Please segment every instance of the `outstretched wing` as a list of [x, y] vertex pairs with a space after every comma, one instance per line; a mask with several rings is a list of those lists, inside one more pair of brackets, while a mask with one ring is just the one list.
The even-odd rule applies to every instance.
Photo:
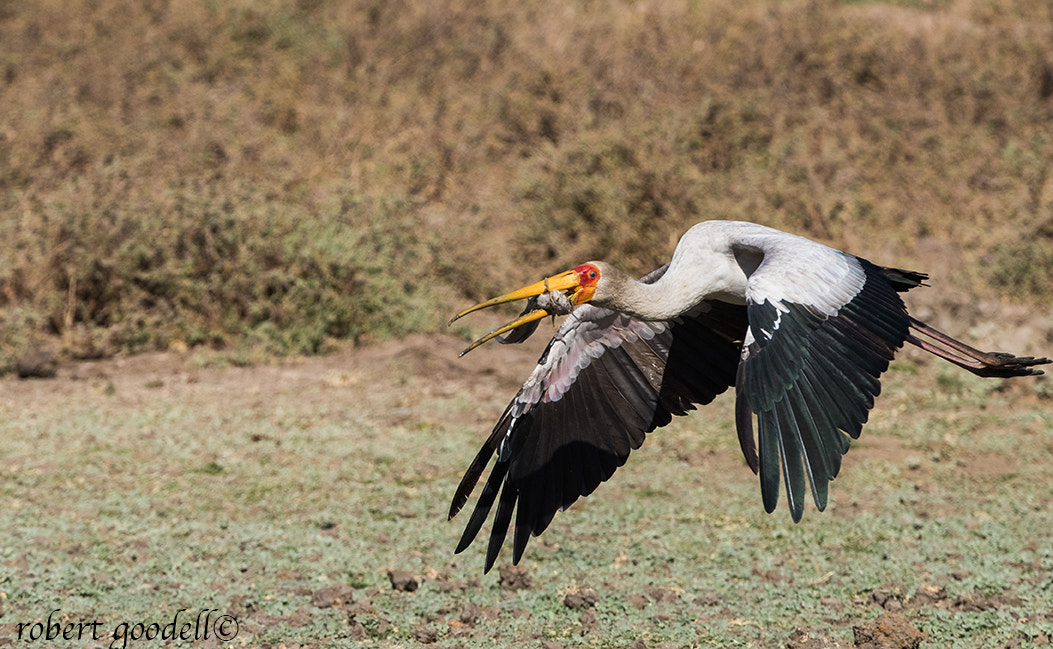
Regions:
[[513, 561], [518, 563], [530, 537], [543, 533], [557, 511], [566, 508], [609, 478], [644, 441], [646, 433], [670, 422], [673, 415], [684, 415], [697, 404], [706, 404], [733, 384], [746, 324], [746, 307], [707, 301], [682, 318], [672, 322], [644, 321], [592, 305], [579, 306], [567, 319], [544, 352], [536, 368], [506, 410], [458, 486], [450, 511], [451, 518], [463, 507], [494, 453], [498, 456], [456, 550], [461, 553], [475, 539], [496, 501], [497, 505], [484, 568], [491, 570], [515, 515]]
[[[769, 250], [746, 286], [749, 327], [736, 380], [736, 425], [744, 454], [755, 472], [759, 470], [764, 508], [771, 513], [778, 503], [780, 464], [793, 520], [802, 518], [806, 478], [818, 510], [826, 508], [828, 484], [839, 472], [842, 455], [849, 449], [850, 438], [857, 438], [880, 391], [879, 378], [908, 335], [908, 313], [897, 293], [921, 284], [924, 274], [878, 267], [863, 259], [813, 244], [790, 256]], [[757, 417], [757, 446], [754, 446], [753, 415]]]

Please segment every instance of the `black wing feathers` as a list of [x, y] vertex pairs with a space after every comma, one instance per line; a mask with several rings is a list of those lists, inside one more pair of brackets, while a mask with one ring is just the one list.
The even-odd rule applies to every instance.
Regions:
[[[685, 414], [697, 404], [706, 404], [733, 384], [747, 321], [745, 306], [714, 303], [708, 311], [686, 318], [650, 337], [630, 336], [613, 345], [613, 334], [603, 352], [583, 368], [559, 400], [523, 404], [517, 394], [462, 480], [450, 510], [451, 518], [463, 506], [495, 450], [499, 455], [455, 551], [463, 551], [478, 534], [495, 501], [497, 505], [487, 551], [485, 570], [489, 570], [496, 560], [514, 515], [513, 562], [518, 562], [530, 538], [545, 530], [558, 510], [564, 509], [608, 479], [643, 442], [646, 433], [669, 422], [673, 414]], [[511, 412], [528, 405], [526, 412], [516, 419]], [[542, 357], [542, 364], [548, 361], [551, 345]]]
[[[729, 377], [734, 377], [737, 370], [741, 340], [748, 324], [744, 306], [713, 302], [709, 311], [695, 318], [686, 319], [675, 326], [659, 397], [661, 408], [656, 411], [650, 430], [665, 425], [671, 421], [671, 415], [684, 415], [695, 408], [695, 404], [706, 405], [729, 386]], [[713, 353], [722, 348], [727, 353]]]
[[880, 267], [879, 265], [878, 269], [885, 277], [889, 282], [894, 290], [898, 292], [904, 292], [919, 286], [928, 286], [923, 282], [930, 277], [925, 273], [889, 267]]
[[757, 446], [754, 436], [753, 419], [753, 413], [750, 408], [748, 400], [744, 396], [745, 376], [743, 370], [746, 363], [740, 363], [737, 368], [735, 384], [737, 396], [735, 406], [735, 422], [741, 450], [750, 468], [756, 475], [760, 469]]
[[[737, 384], [736, 420], [743, 450], [751, 467], [759, 469], [763, 502], [770, 513], [778, 502], [780, 463], [790, 510], [795, 521], [802, 517], [805, 480], [810, 484], [815, 504], [820, 511], [826, 507], [828, 482], [836, 476], [850, 442], [844, 433], [857, 438], [880, 389], [879, 377], [907, 336], [908, 318], [904, 305], [895, 292], [919, 285], [925, 276], [919, 273], [878, 267], [859, 258], [866, 279], [858, 293], [834, 315], [829, 317], [804, 305], [783, 302], [783, 310], [768, 302], [748, 305], [748, 315], [754, 339], [745, 352]], [[759, 463], [752, 455], [752, 413], [757, 414]]]

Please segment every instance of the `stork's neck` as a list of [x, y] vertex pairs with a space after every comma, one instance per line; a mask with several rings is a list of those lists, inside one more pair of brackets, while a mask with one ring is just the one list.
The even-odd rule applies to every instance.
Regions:
[[713, 299], [744, 305], [747, 275], [729, 247], [719, 251], [684, 250], [683, 246], [679, 246], [664, 275], [656, 281], [649, 284], [630, 278], [616, 270], [611, 293], [602, 301], [602, 305], [645, 320], [667, 320], [684, 314], [704, 300]]
[[[649, 320], [665, 320], [685, 313], [704, 300], [718, 300], [745, 305], [748, 282], [751, 300], [787, 301], [810, 305], [826, 313], [834, 313], [857, 293], [864, 280], [863, 270], [856, 258], [816, 242], [757, 224], [731, 221], [704, 221], [692, 227], [681, 237], [665, 274], [651, 284], [629, 279], [612, 269], [615, 279], [609, 290], [601, 291], [598, 284], [593, 303]], [[779, 267], [759, 282], [750, 279], [770, 259]]]

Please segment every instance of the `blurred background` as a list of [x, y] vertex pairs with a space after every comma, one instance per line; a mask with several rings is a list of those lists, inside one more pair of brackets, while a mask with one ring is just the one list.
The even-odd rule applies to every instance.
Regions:
[[42, 0], [0, 4], [0, 372], [10, 372], [23, 355], [41, 349], [63, 358], [94, 358], [152, 350], [219, 350], [245, 362], [288, 354], [316, 354], [345, 345], [443, 328], [447, 317], [475, 300], [587, 260], [603, 258], [639, 275], [667, 261], [680, 234], [697, 221], [716, 218], [751, 220], [819, 239], [877, 262], [930, 272], [935, 288], [915, 298], [922, 318], [968, 320], [951, 331], [990, 321], [1018, 354], [1053, 343], [1053, 5], [1047, 0], [926, 0], [894, 3], [742, 0], [623, 2], [336, 1]]

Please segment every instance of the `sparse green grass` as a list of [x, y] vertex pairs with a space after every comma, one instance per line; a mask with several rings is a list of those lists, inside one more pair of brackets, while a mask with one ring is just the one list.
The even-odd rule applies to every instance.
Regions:
[[[168, 622], [179, 609], [217, 608], [240, 619], [239, 639], [255, 647], [301, 642], [311, 646], [387, 647], [419, 645], [416, 634], [432, 630], [440, 647], [528, 646], [540, 637], [576, 647], [627, 647], [641, 637], [647, 646], [782, 647], [797, 628], [850, 647], [853, 626], [878, 616], [875, 592], [899, 591], [909, 621], [930, 635], [925, 647], [997, 647], [1053, 632], [1053, 555], [1050, 544], [1053, 452], [1053, 411], [1025, 382], [1004, 397], [970, 387], [952, 392], [932, 381], [939, 368], [899, 373], [833, 486], [827, 512], [808, 510], [801, 524], [793, 525], [783, 507], [770, 517], [761, 510], [758, 487], [733, 445], [731, 401], [726, 398], [652, 436], [609, 483], [562, 515], [528, 549], [524, 562], [534, 583], [530, 590], [503, 591], [497, 573], [481, 576], [482, 546], [451, 555], [464, 520], [444, 521], [449, 496], [484, 432], [464, 423], [475, 409], [497, 414], [504, 396], [466, 381], [486, 397], [429, 393], [430, 378], [393, 359], [374, 365], [383, 374], [371, 382], [333, 382], [322, 367], [193, 370], [194, 375], [142, 373], [132, 361], [110, 379], [60, 380], [51, 391], [7, 380], [0, 408], [7, 432], [0, 441], [5, 516], [0, 517], [0, 636], [14, 638], [16, 622], [41, 620], [58, 607], [64, 622], [100, 619], [109, 634], [120, 621]], [[311, 597], [322, 588], [346, 583], [361, 608], [349, 624], [347, 607], [319, 608]], [[577, 586], [594, 587], [600, 597], [591, 614], [567, 609], [562, 595]], [[393, 592], [385, 575], [389, 569], [408, 570], [422, 583], [416, 593]], [[915, 604], [915, 592], [928, 585], [947, 589], [939, 603]], [[475, 626], [459, 622], [468, 602], [481, 608]], [[417, 404], [395, 424], [391, 418], [401, 402]], [[980, 596], [990, 599], [979, 611], [966, 606]], [[340, 361], [354, 371], [355, 355]]]

